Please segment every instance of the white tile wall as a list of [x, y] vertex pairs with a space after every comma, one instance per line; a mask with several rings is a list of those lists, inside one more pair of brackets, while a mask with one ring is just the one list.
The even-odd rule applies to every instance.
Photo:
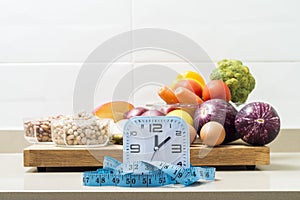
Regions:
[[[0, 129], [18, 129], [22, 128], [22, 122], [24, 117], [37, 117], [60, 114], [73, 114], [73, 93], [77, 76], [82, 65], [74, 63], [70, 64], [0, 64], [0, 89], [1, 93], [0, 98], [0, 109], [3, 114], [0, 118]], [[114, 63], [111, 67], [104, 72], [103, 76], [99, 77], [94, 94], [94, 107], [108, 101], [117, 100], [118, 96], [115, 96], [115, 92], [120, 91], [117, 85], [120, 79], [133, 69], [131, 64], [118, 63]], [[126, 81], [125, 85], [129, 87], [129, 92], [131, 90], [132, 83]], [[98, 64], [90, 64], [94, 67]], [[132, 101], [129, 96], [127, 100]], [[83, 95], [79, 98], [85, 98]]]
[[[247, 61], [281, 61], [300, 60], [300, 54], [297, 50], [300, 44], [298, 37], [300, 34], [300, 16], [298, 10], [300, 6], [300, 2], [296, 0], [246, 0], [242, 1], [238, 0], [180, 0], [176, 1], [170, 0], [150, 0], [133, 0], [133, 29], [150, 27], [168, 29], [181, 33], [189, 37], [202, 46], [213, 60], [219, 60], [225, 58], [238, 58]], [[163, 54], [158, 53], [138, 54], [135, 58], [136, 61], [150, 61], [154, 58], [160, 61], [174, 61], [174, 57]]]
[[[151, 27], [172, 30], [185, 35], [199, 44], [214, 62], [224, 58], [235, 58], [244, 61], [250, 68], [257, 79], [257, 86], [254, 92], [249, 96], [249, 101], [260, 100], [270, 102], [278, 111], [282, 119], [282, 128], [300, 128], [300, 124], [298, 119], [300, 95], [297, 91], [300, 81], [298, 77], [300, 73], [299, 34], [300, 36], [300, 14], [298, 10], [300, 2], [296, 0], [246, 0], [242, 1], [234, 0], [180, 0], [176, 1], [168, 0], [161, 1], [157, 0], [72, 0], [61, 1], [55, 0], [50, 1], [20, 0], [2, 0], [0, 6], [0, 112], [5, 113], [0, 116], [0, 129], [22, 129], [22, 118], [26, 116], [42, 116], [55, 113], [71, 113], [73, 108], [73, 92], [76, 79], [81, 66], [91, 52], [103, 42], [115, 35], [132, 29], [147, 28]], [[179, 72], [193, 68], [175, 56], [161, 51], [143, 50], [119, 59], [106, 73], [103, 79], [99, 81], [95, 93], [94, 106], [112, 99], [118, 89], [117, 84], [133, 69], [150, 64], [157, 64], [165, 66]], [[158, 86], [154, 84], [143, 87], [138, 87], [140, 77], [135, 77], [133, 72], [131, 81], [126, 81], [126, 86], [138, 89], [125, 98], [137, 105], [160, 101], [155, 92]], [[203, 73], [207, 79], [207, 68], [203, 68]]]
[[43, 1], [33, 0], [2, 0], [0, 3], [0, 62], [83, 62], [94, 49], [103, 42], [113, 36], [121, 32], [129, 31], [131, 26], [131, 0], [66, 0], [62, 1], [58, 0], [47, 0]]
[[0, 64], [0, 89], [1, 93], [0, 100], [0, 109], [3, 114], [1, 116], [0, 125], [1, 129], [6, 129], [21, 128], [23, 117], [27, 117], [46, 116], [51, 114], [64, 113], [70, 113], [72, 110], [72, 105], [73, 89], [76, 76], [80, 66], [77, 64], [57, 64], [53, 65], [49, 64]]

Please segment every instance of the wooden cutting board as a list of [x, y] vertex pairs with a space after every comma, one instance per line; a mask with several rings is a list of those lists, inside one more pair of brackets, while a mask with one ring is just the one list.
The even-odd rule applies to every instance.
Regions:
[[[122, 145], [111, 145], [99, 148], [87, 148], [65, 147], [58, 147], [54, 145], [33, 145], [24, 149], [24, 167], [36, 167], [40, 168], [55, 167], [99, 167], [103, 165], [103, 160], [104, 156], [110, 156], [122, 162], [123, 151], [122, 153]], [[240, 144], [222, 145], [214, 148], [210, 148], [200, 144], [193, 144], [190, 149], [190, 160], [192, 165], [197, 166], [245, 166], [268, 165], [270, 164], [270, 149], [266, 146], [248, 146], [244, 144]]]

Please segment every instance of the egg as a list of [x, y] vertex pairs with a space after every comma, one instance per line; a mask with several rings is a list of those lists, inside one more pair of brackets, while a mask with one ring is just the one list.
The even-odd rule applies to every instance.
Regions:
[[192, 125], [188, 124], [187, 124], [189, 129], [190, 137], [190, 144], [191, 144], [195, 141], [197, 137], [197, 133], [195, 129]]
[[200, 132], [200, 139], [202, 140], [203, 144], [210, 146], [215, 146], [219, 145], [224, 141], [226, 133], [224, 128], [223, 125], [217, 122], [212, 121], [205, 124], [204, 125], [201, 129]]

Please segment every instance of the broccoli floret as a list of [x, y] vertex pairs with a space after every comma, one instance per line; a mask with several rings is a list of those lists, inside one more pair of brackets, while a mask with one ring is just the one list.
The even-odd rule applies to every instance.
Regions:
[[218, 62], [218, 67], [211, 72], [210, 79], [213, 80], [223, 80], [228, 86], [230, 90], [231, 94], [231, 101], [237, 104], [241, 104], [246, 102], [248, 96], [254, 88], [255, 86], [255, 80], [251, 73], [250, 72], [248, 67], [243, 65], [242, 61], [236, 60], [228, 60], [224, 59], [224, 60]]

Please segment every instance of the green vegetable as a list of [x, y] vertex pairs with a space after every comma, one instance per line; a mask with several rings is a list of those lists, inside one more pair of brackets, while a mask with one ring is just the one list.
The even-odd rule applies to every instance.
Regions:
[[241, 104], [246, 102], [248, 96], [254, 88], [255, 86], [255, 80], [251, 73], [250, 72], [248, 67], [243, 65], [242, 61], [236, 60], [228, 60], [224, 59], [224, 60], [218, 62], [218, 68], [214, 69], [210, 76], [211, 80], [223, 80], [228, 86], [230, 90], [231, 94], [231, 101], [237, 104]]

